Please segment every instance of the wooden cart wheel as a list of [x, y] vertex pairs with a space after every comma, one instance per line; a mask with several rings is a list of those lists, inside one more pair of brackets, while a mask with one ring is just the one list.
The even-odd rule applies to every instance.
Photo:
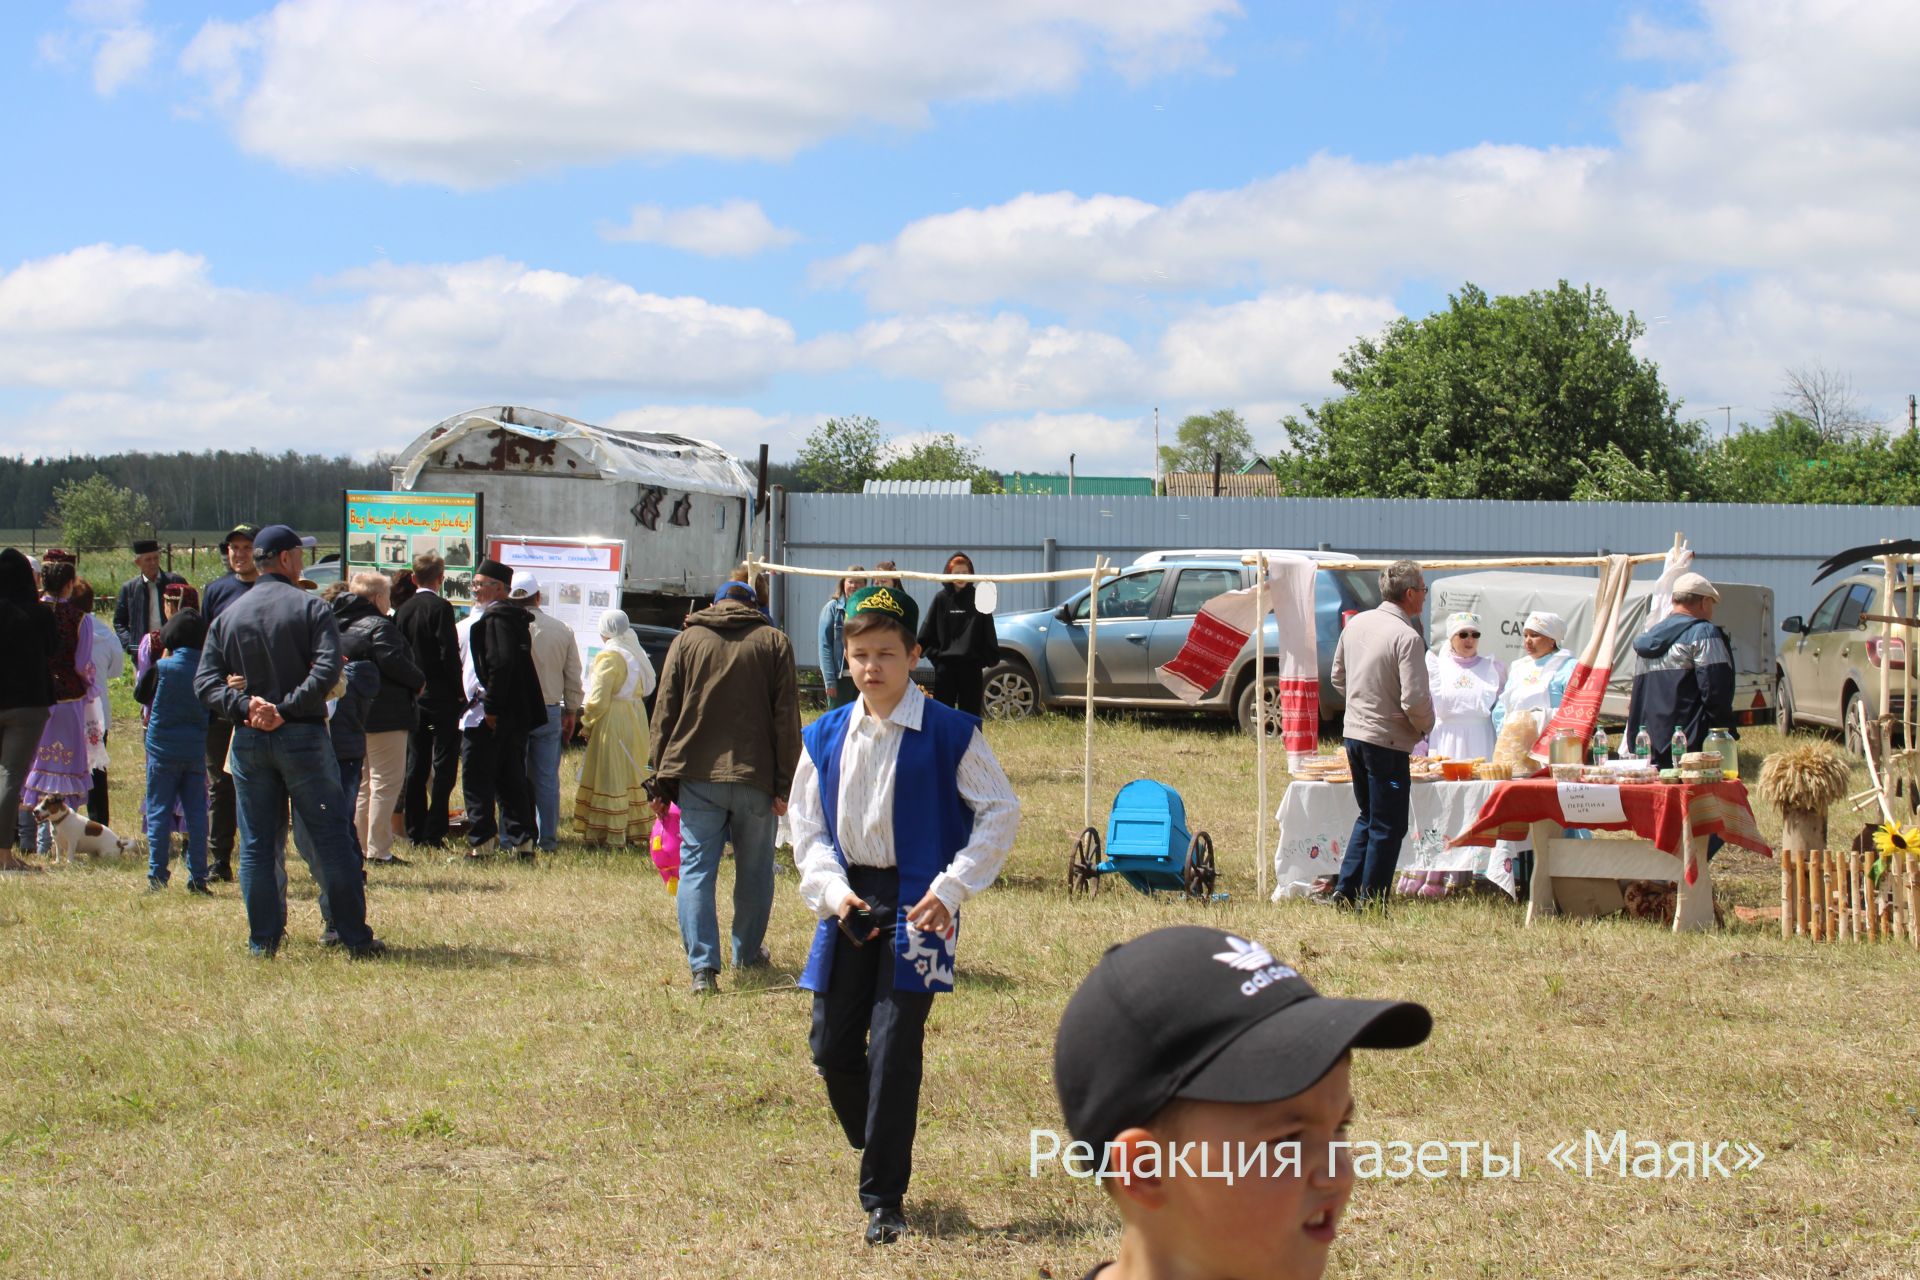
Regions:
[[1217, 878], [1213, 843], [1209, 834], [1203, 831], [1195, 834], [1190, 842], [1183, 871], [1184, 892], [1190, 897], [1202, 902], [1211, 901]]
[[1091, 895], [1099, 892], [1100, 878], [1097, 868], [1101, 858], [1101, 835], [1095, 828], [1089, 827], [1084, 830], [1076, 841], [1070, 858], [1068, 880], [1070, 893]]

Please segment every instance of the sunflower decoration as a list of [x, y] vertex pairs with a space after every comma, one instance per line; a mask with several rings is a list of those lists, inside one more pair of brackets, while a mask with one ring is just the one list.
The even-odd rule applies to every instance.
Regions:
[[1893, 862], [1895, 853], [1907, 853], [1920, 856], [1920, 828], [1902, 826], [1897, 822], [1890, 822], [1872, 828], [1872, 842], [1881, 856], [1875, 860], [1870, 869], [1871, 882], [1876, 887]]

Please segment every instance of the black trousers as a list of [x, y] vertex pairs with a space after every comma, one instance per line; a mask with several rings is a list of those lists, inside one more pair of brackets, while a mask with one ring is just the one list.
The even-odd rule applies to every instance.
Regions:
[[984, 670], [966, 663], [943, 662], [934, 664], [933, 697], [939, 702], [977, 717], [983, 717], [984, 685]]
[[107, 770], [94, 768], [91, 772], [91, 784], [86, 803], [87, 815], [90, 820], [105, 825], [111, 825]]
[[464, 731], [463, 790], [469, 825], [467, 839], [472, 848], [497, 837], [503, 850], [530, 847], [536, 833], [531, 790], [526, 770], [526, 730], [500, 727], [489, 728], [485, 724]]
[[[837, 932], [829, 990], [814, 996], [810, 1048], [836, 1116], [851, 1146], [862, 1151], [859, 1198], [863, 1210], [901, 1207], [910, 1180], [921, 1080], [925, 1025], [935, 997], [929, 992], [897, 992], [894, 988], [894, 953], [889, 931], [859, 947]], [[876, 912], [890, 920], [900, 909], [896, 869], [849, 867], [850, 887]]]
[[234, 726], [230, 720], [217, 715], [209, 719], [205, 751], [209, 797], [209, 853], [211, 862], [224, 866], [231, 866], [237, 839], [237, 800], [234, 782], [226, 767]]
[[424, 705], [419, 708], [416, 726], [410, 733], [402, 802], [407, 840], [419, 846], [442, 846], [448, 834], [450, 803], [462, 751], [462, 738], [457, 711], [430, 709]]

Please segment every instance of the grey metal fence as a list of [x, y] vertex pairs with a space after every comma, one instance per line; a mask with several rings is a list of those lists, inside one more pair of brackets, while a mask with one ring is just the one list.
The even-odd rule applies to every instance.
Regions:
[[[790, 494], [776, 513], [775, 559], [808, 567], [837, 568], [892, 558], [903, 569], [938, 573], [952, 552], [967, 551], [981, 572], [1029, 572], [1090, 566], [1101, 554], [1122, 565], [1153, 549], [1254, 547], [1334, 550], [1368, 558], [1594, 554], [1663, 551], [1677, 531], [1686, 533], [1702, 571], [1715, 580], [1772, 586], [1776, 618], [1809, 611], [1818, 598], [1810, 580], [1817, 564], [1840, 550], [1884, 537], [1920, 536], [1920, 508], [1753, 505], [1249, 498], [1189, 499], [1124, 496], [925, 496]], [[814, 664], [816, 619], [832, 587], [826, 579], [783, 578], [775, 592], [776, 617], [792, 637], [801, 666]], [[1071, 584], [1034, 584], [1001, 588], [999, 611], [1045, 608], [1072, 593]], [[917, 583], [913, 592], [924, 604], [933, 588]]]

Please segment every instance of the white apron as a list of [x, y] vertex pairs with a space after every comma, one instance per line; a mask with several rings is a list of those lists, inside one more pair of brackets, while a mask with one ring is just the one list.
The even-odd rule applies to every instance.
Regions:
[[1430, 688], [1437, 721], [1428, 739], [1430, 753], [1454, 759], [1491, 759], [1495, 742], [1490, 713], [1501, 691], [1505, 673], [1503, 664], [1488, 656], [1478, 657], [1472, 664], [1463, 666], [1450, 654], [1428, 654], [1427, 661]]
[[1557, 707], [1551, 691], [1552, 681], [1573, 663], [1573, 655], [1565, 649], [1557, 649], [1540, 659], [1522, 657], [1511, 665], [1503, 698], [1503, 722], [1520, 712], [1532, 712], [1543, 730]]

